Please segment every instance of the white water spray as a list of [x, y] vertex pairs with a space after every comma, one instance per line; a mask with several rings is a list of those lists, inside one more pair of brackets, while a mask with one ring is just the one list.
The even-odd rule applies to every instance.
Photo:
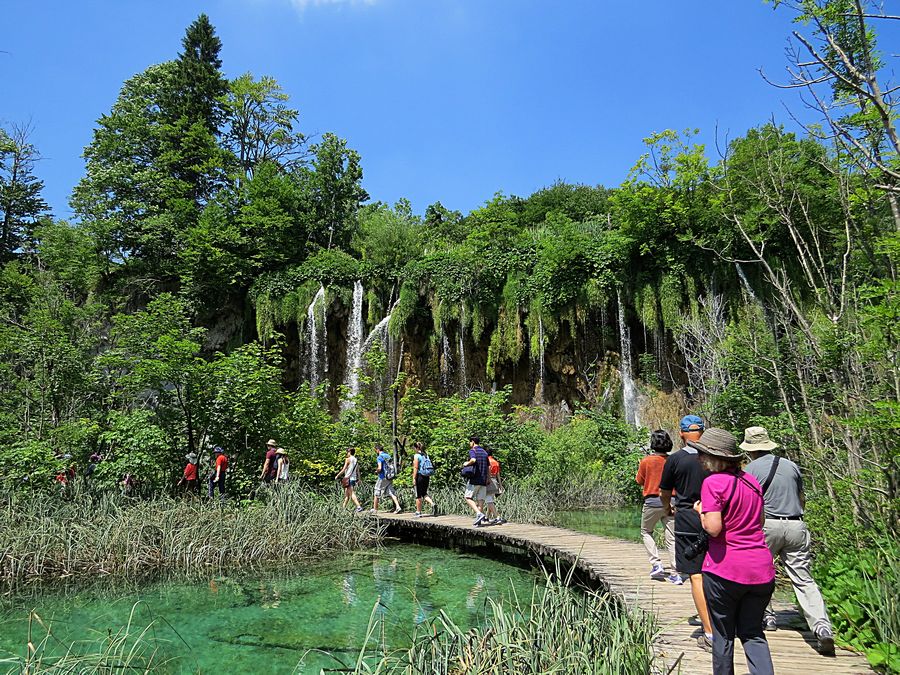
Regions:
[[621, 296], [621, 292], [617, 290], [618, 314], [618, 319], [620, 338], [620, 372], [623, 385], [623, 405], [626, 422], [636, 427], [640, 427], [640, 422], [638, 410], [638, 399], [637, 390], [632, 376], [631, 359], [631, 342], [629, 330], [625, 324], [624, 313], [624, 307]]
[[[361, 281], [357, 280], [354, 284], [351, 314], [348, 330], [346, 358], [346, 367], [345, 384], [349, 387], [351, 398], [359, 394], [359, 377], [358, 370], [361, 365], [363, 342], [363, 324], [362, 307], [364, 291]], [[344, 401], [341, 405], [345, 408], [352, 407], [352, 401]]]
[[466, 370], [465, 335], [465, 323], [466, 319], [465, 310], [465, 305], [461, 303], [460, 310], [460, 318], [458, 334], [458, 352], [459, 374], [461, 395], [465, 396], [467, 387]]
[[445, 392], [449, 390], [450, 386], [451, 349], [449, 339], [443, 323], [441, 329], [442, 353], [440, 363], [440, 372], [441, 386]]
[[307, 309], [306, 331], [308, 351], [307, 370], [307, 378], [313, 391], [317, 388], [322, 381], [327, 370], [327, 340], [325, 290], [322, 285]]
[[538, 403], [544, 403], [544, 391], [545, 381], [544, 377], [545, 371], [545, 358], [544, 335], [544, 331], [542, 319], [542, 315], [538, 313], [538, 325], [539, 373], [539, 388]]

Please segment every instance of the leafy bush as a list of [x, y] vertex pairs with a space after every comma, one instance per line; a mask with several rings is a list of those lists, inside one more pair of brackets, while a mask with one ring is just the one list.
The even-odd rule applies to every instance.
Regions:
[[819, 566], [822, 593], [831, 611], [831, 617], [837, 636], [850, 647], [865, 652], [872, 665], [887, 672], [900, 673], [900, 570], [896, 567], [900, 556], [900, 540], [886, 539], [865, 550], [848, 550], [830, 556], [828, 560]]
[[636, 501], [642, 492], [634, 479], [639, 461], [644, 453], [639, 449], [640, 437], [635, 429], [608, 414], [582, 410], [572, 418], [569, 424], [563, 425], [547, 436], [539, 452], [532, 480], [548, 485], [565, 485], [572, 482], [575, 476], [586, 482], [594, 481], [608, 490], [621, 495], [626, 499]]

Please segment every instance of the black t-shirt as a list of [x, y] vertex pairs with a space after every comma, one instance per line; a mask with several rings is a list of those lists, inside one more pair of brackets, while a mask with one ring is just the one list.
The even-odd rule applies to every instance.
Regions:
[[660, 483], [660, 490], [675, 490], [674, 503], [676, 508], [693, 508], [694, 502], [700, 499], [703, 480], [709, 475], [703, 468], [696, 453], [690, 453], [683, 449], [668, 457], [664, 466]]

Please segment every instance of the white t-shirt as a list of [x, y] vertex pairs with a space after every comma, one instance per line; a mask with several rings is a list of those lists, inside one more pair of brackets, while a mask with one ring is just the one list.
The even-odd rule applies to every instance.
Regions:
[[345, 477], [350, 480], [358, 480], [358, 458], [354, 455], [350, 455], [348, 461], [347, 468], [345, 472]]

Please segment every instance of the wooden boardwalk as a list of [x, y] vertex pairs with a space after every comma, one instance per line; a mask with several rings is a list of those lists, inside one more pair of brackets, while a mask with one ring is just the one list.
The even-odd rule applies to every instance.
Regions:
[[[615, 594], [628, 604], [656, 614], [661, 631], [656, 642], [659, 673], [711, 674], [711, 656], [697, 646], [696, 639], [699, 629], [688, 625], [687, 620], [695, 611], [688, 584], [681, 586], [650, 580], [646, 551], [642, 544], [571, 531], [563, 528], [509, 523], [503, 525], [474, 528], [470, 517], [450, 516], [413, 518], [411, 514], [381, 514], [379, 518], [387, 528], [389, 534], [406, 540], [499, 553], [525, 555], [532, 559], [548, 560], [555, 557], [568, 564], [574, 564], [579, 574]], [[815, 640], [810, 632], [779, 627], [778, 631], [767, 633], [776, 673], [830, 675], [872, 673], [864, 656], [840, 649], [835, 657], [823, 657], [815, 651]], [[743, 652], [738, 641], [735, 653], [736, 674], [748, 674]]]

